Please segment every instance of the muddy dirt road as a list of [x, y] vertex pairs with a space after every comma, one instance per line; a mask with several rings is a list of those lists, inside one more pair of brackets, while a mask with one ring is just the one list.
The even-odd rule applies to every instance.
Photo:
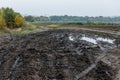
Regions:
[[117, 40], [111, 37], [106, 37], [106, 35], [102, 36], [97, 35], [93, 33], [90, 34], [84, 31], [72, 30], [65, 29], [61, 29], [59, 30], [52, 30], [41, 32], [22, 35], [13, 36], [13, 38], [6, 36], [2, 37], [2, 39], [0, 39], [1, 44], [0, 45], [0, 80], [115, 80], [118, 76], [119, 78], [119, 73], [118, 73], [120, 66], [120, 57], [119, 52], [120, 54], [119, 43], [116, 47], [115, 41]]

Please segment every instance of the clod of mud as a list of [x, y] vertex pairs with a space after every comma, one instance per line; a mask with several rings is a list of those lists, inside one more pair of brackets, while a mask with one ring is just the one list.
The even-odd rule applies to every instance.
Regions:
[[[98, 55], [102, 54], [102, 51], [98, 45], [95, 45], [89, 42], [87, 42], [83, 40], [77, 40], [77, 39], [74, 41], [69, 39], [69, 35], [72, 34], [79, 35], [79, 32], [70, 30], [55, 30], [51, 31], [47, 31], [39, 33], [35, 33], [24, 35], [18, 36], [14, 36], [12, 41], [10, 40], [9, 39], [9, 44], [3, 43], [2, 42], [2, 46], [0, 48], [0, 80], [113, 80], [115, 76], [115, 70], [111, 67], [99, 60], [97, 62], [97, 57], [95, 56], [100, 56]], [[91, 68], [90, 66], [93, 64], [93, 65]], [[86, 69], [86, 73], [85, 71]]]

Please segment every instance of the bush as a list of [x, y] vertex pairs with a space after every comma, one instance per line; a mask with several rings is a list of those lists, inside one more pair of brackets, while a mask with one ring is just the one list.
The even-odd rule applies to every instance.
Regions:
[[1, 17], [0, 18], [0, 29], [4, 29], [2, 28], [6, 27], [6, 23], [4, 19]]
[[14, 26], [17, 27], [21, 27], [24, 23], [24, 18], [22, 17], [18, 14], [15, 16], [14, 22]]
[[0, 28], [5, 28], [3, 27], [12, 28], [16, 28], [21, 27], [24, 23], [24, 19], [21, 15], [10, 8], [1, 8], [0, 11]]

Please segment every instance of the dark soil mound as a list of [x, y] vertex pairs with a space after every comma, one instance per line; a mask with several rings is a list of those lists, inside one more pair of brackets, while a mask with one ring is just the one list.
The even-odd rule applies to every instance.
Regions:
[[83, 41], [78, 40], [74, 41], [69, 40], [69, 35], [72, 34], [79, 34], [78, 32], [70, 30], [55, 30], [53, 31], [48, 31], [39, 33], [35, 33], [24, 35], [18, 36], [14, 36], [13, 39], [14, 40], [10, 39], [3, 43], [0, 44], [2, 45], [0, 48], [0, 80], [79, 80], [113, 80], [114, 75], [114, 72], [112, 68], [101, 62], [96, 63], [96, 65], [95, 69], [91, 70], [87, 75], [80, 76], [79, 74], [83, 74], [81, 73], [88, 68], [89, 68], [89, 66], [95, 63], [96, 59], [95, 57], [100, 50], [100, 48], [96, 46], [96, 47], [91, 43], [90, 43]]

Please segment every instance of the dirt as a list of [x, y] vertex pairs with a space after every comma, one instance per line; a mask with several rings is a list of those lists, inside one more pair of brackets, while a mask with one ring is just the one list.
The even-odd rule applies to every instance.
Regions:
[[[115, 80], [119, 75], [118, 71], [120, 66], [119, 65], [118, 66], [120, 57], [119, 52], [120, 54], [119, 48], [113, 49], [106, 51], [105, 52], [100, 49], [99, 45], [95, 45], [91, 43], [82, 40], [78, 40], [74, 41], [69, 40], [69, 36], [72, 32], [73, 33], [77, 35], [81, 32], [74, 30], [70, 30], [64, 29], [66, 30], [53, 30], [36, 33], [14, 36], [13, 37], [7, 36], [1, 37], [0, 42], [1, 42], [0, 47], [0, 80]], [[100, 54], [105, 54], [103, 53], [107, 53], [102, 58]], [[112, 59], [110, 60], [106, 61], [108, 60], [106, 59]]]

